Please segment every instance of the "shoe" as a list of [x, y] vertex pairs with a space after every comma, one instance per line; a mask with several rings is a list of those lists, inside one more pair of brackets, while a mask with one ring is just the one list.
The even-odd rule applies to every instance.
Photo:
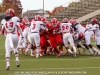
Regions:
[[40, 56], [43, 56], [42, 52], [41, 54], [40, 52]]
[[31, 56], [35, 56], [35, 54], [33, 53], [31, 54], [29, 55]]
[[62, 55], [64, 55], [66, 54], [62, 51], [60, 51], [61, 56]]
[[87, 55], [93, 55], [93, 52], [91, 52]]
[[16, 61], [16, 66], [19, 67], [20, 67], [19, 61]]
[[36, 58], [39, 58], [40, 53], [39, 55], [39, 53], [40, 52], [36, 53]]
[[73, 53], [73, 57], [76, 58], [76, 53]]
[[6, 66], [6, 70], [9, 70], [10, 68], [10, 66]]
[[96, 50], [94, 53], [94, 55], [95, 57], [98, 53]]
[[61, 56], [60, 53], [56, 55], [56, 57], [60, 57]]

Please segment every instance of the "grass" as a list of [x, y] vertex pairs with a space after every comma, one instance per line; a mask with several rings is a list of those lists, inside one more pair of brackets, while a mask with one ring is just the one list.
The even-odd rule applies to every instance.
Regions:
[[[24, 55], [19, 52], [20, 62], [21, 66], [19, 67], [20, 68], [16, 67], [15, 63], [15, 59], [14, 55], [15, 54], [11, 55], [10, 62], [11, 63], [10, 70], [8, 71], [5, 70], [6, 63], [5, 60], [5, 55], [4, 42], [5, 38], [2, 36], [0, 36], [0, 75], [100, 75], [100, 56], [92, 56], [94, 55], [89, 56], [88, 57], [87, 52], [84, 54], [78, 55], [77, 58], [74, 58], [68, 55], [65, 55], [57, 58], [55, 55], [50, 55], [41, 57], [38, 59], [34, 58], [36, 57], [26, 56]], [[94, 42], [94, 40], [91, 41]]]

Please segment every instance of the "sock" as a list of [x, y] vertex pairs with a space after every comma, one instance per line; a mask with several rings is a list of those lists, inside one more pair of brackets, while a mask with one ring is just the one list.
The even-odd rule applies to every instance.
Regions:
[[89, 49], [91, 48], [87, 49], [90, 53], [93, 53], [91, 49]]
[[68, 52], [72, 54], [73, 52], [69, 49], [68, 48]]
[[60, 51], [64, 51], [63, 50], [62, 46], [61, 48], [59, 48]]
[[17, 52], [15, 55], [16, 61], [19, 61], [19, 56]]
[[83, 50], [87, 48], [83, 47], [85, 46], [81, 46], [81, 47]]
[[77, 47], [73, 46], [73, 49], [76, 54], [76, 48]]
[[32, 55], [34, 51], [32, 50], [34, 49], [31, 49], [31, 53]]
[[10, 66], [10, 61], [9, 63], [10, 60], [8, 56], [6, 59], [6, 65], [9, 66]]
[[33, 45], [29, 44], [26, 49], [25, 52], [29, 52], [28, 51], [32, 46]]
[[93, 51], [97, 51], [95, 52], [99, 51], [94, 47], [92, 47]]
[[39, 53], [40, 52], [40, 48], [38, 46], [36, 49], [36, 53]]

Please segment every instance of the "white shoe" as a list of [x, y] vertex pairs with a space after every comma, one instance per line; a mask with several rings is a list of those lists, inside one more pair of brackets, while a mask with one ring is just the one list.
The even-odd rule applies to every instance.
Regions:
[[40, 56], [43, 56], [42, 52], [41, 54], [40, 52]]
[[62, 51], [60, 51], [61, 56], [62, 55], [64, 55], [66, 54]]
[[93, 52], [91, 52], [87, 55], [93, 55]]
[[6, 70], [9, 70], [10, 68], [10, 66], [6, 66]]
[[73, 57], [76, 58], [76, 52], [73, 52]]
[[30, 54], [30, 56], [35, 56], [35, 54]]
[[36, 54], [36, 58], [39, 58], [39, 55], [41, 54], [37, 53]]
[[19, 61], [16, 61], [16, 66], [19, 67], [20, 67], [20, 65]]

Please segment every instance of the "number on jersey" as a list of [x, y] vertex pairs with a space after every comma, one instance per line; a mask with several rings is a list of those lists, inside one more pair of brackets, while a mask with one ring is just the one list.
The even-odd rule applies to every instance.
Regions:
[[10, 27], [13, 27], [13, 22], [9, 22], [9, 26], [8, 25], [7, 22], [5, 25], [7, 29], [10, 25]]
[[33, 24], [32, 30], [33, 29], [34, 30], [36, 26], [36, 24]]
[[66, 30], [70, 28], [69, 27], [67, 24], [66, 26], [62, 26], [62, 30]]

